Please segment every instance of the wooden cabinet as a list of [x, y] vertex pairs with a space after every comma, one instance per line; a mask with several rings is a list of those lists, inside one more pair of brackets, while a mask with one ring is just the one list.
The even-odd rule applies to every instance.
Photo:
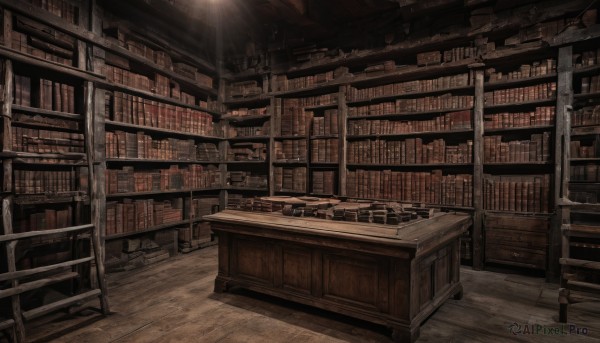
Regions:
[[414, 341], [418, 337], [420, 324], [451, 295], [460, 298], [462, 290], [459, 278], [459, 238], [472, 222], [469, 215], [441, 213], [432, 218], [397, 227], [355, 222], [338, 222], [309, 218], [285, 217], [281, 215], [227, 210], [207, 217], [219, 239], [219, 272], [215, 282], [215, 292], [221, 292], [236, 286], [306, 304], [390, 327], [394, 330], [394, 337], [401, 341]]

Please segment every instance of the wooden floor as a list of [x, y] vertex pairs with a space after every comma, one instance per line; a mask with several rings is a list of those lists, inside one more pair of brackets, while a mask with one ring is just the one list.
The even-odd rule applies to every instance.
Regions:
[[[385, 328], [330, 313], [248, 292], [214, 294], [212, 290], [217, 268], [217, 246], [189, 253], [136, 272], [108, 275], [112, 315], [105, 318], [90, 310], [74, 318], [55, 320], [42, 326], [28, 328], [30, 340], [36, 342], [279, 342], [390, 342], [390, 336]], [[508, 328], [512, 325], [520, 325], [523, 332], [526, 325], [537, 324], [548, 327], [558, 327], [557, 285], [545, 284], [542, 279], [488, 272], [481, 272], [463, 268], [461, 272], [465, 292], [462, 301], [449, 300], [425, 322], [421, 329], [420, 342], [600, 342], [600, 304], [580, 304], [570, 307], [570, 322], [581, 329], [586, 328], [589, 335], [570, 335], [564, 336], [523, 334], [513, 335]]]

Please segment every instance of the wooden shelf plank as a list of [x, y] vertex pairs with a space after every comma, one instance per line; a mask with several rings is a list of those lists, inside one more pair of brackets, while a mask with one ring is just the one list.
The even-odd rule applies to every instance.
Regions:
[[351, 106], [355, 105], [375, 103], [393, 100], [401, 98], [408, 98], [424, 96], [434, 94], [450, 93], [460, 91], [470, 90], [474, 90], [474, 85], [469, 85], [465, 86], [444, 88], [433, 90], [414, 92], [410, 92], [390, 95], [386, 95], [374, 97], [369, 99], [363, 99], [351, 100], [347, 101], [347, 105]]
[[594, 261], [585, 260], [569, 258], [561, 258], [560, 260], [560, 264], [563, 265], [581, 268], [591, 269], [600, 271], [600, 262]]
[[106, 162], [134, 163], [154, 163], [158, 164], [162, 163], [183, 164], [219, 164], [223, 162], [219, 161], [208, 161], [186, 160], [166, 160], [154, 159], [132, 158], [106, 158]]
[[236, 116], [222, 116], [221, 119], [224, 120], [235, 123], [241, 123], [249, 121], [255, 121], [266, 120], [271, 118], [271, 115], [266, 114], [268, 115], [256, 115]]
[[260, 94], [260, 95], [248, 97], [240, 98], [232, 98], [226, 99], [223, 103], [224, 105], [232, 107], [240, 107], [246, 105], [253, 105], [268, 104], [270, 101], [270, 97], [264, 94]]
[[582, 126], [573, 126], [571, 132], [571, 136], [572, 136], [595, 135], [600, 134], [600, 124], [596, 125]]
[[548, 74], [516, 79], [498, 81], [492, 82], [488, 82], [490, 81], [484, 83], [484, 87], [485, 91], [511, 87], [523, 84], [528, 84], [555, 79], [559, 76], [556, 72]]
[[502, 104], [484, 105], [484, 109], [488, 110], [493, 109], [497, 109], [511, 107], [521, 107], [539, 105], [556, 103], [556, 98], [552, 98], [548, 99], [543, 99], [527, 101], [519, 102], [506, 103]]
[[149, 228], [132, 232], [120, 233], [107, 236], [104, 237], [105, 240], [111, 240], [128, 237], [140, 234], [158, 231], [174, 227], [179, 226], [185, 225], [190, 223], [190, 219], [181, 220], [181, 221], [166, 223]]
[[369, 164], [363, 163], [347, 163], [347, 166], [352, 167], [389, 168], [445, 168], [443, 167], [450, 168], [460, 168], [471, 167], [474, 165], [471, 163], [445, 163], [423, 164], [377, 164], [373, 163]]
[[404, 133], [382, 134], [355, 135], [347, 135], [347, 139], [351, 140], [358, 139], [388, 138], [404, 137], [411, 136], [437, 136], [446, 135], [471, 134], [474, 132], [473, 129], [460, 129], [462, 130], [440, 131], [432, 131], [418, 132]]
[[79, 232], [78, 231], [90, 230], [94, 228], [94, 225], [90, 224], [86, 224], [84, 225], [74, 226], [70, 227], [57, 229], [38, 231], [32, 231], [20, 233], [16, 233], [10, 234], [0, 235], [0, 242], [14, 241], [28, 238], [44, 236], [59, 234]]
[[555, 126], [553, 125], [541, 125], [539, 126], [514, 127], [496, 128], [484, 128], [484, 134], [508, 133], [511, 132], [519, 132], [524, 131], [522, 132], [537, 131], [549, 131], [554, 130]]
[[173, 130], [146, 126], [119, 122], [115, 121], [107, 120], [105, 122], [106, 126], [116, 128], [120, 128], [142, 130], [146, 132], [151, 132], [160, 133], [178, 136], [185, 137], [217, 141], [225, 139], [221, 137], [202, 135], [200, 134], [190, 133], [178, 130]]
[[22, 313], [24, 319], [28, 321], [41, 316], [49, 313], [56, 310], [71, 306], [72, 305], [89, 299], [95, 297], [100, 296], [101, 292], [98, 288], [90, 291], [80, 294], [45, 305]]
[[249, 136], [247, 137], [244, 136], [240, 137], [235, 137], [227, 138], [224, 140], [233, 141], [250, 141], [248, 142], [255, 141], [263, 141], [268, 140], [271, 138], [268, 136]]
[[216, 187], [212, 188], [211, 187], [207, 188], [190, 189], [172, 190], [161, 190], [142, 192], [115, 193], [110, 193], [106, 195], [107, 199], [113, 198], [132, 197], [139, 197], [155, 195], [166, 194], [192, 193], [196, 192], [207, 191], [214, 191], [221, 190], [221, 187]]
[[76, 114], [64, 112], [48, 110], [26, 106], [12, 104], [12, 112], [20, 112], [28, 114], [45, 116], [62, 119], [66, 119], [79, 121], [83, 121], [83, 116], [79, 114]]
[[0, 290], [0, 299], [23, 293], [29, 291], [34, 290], [53, 284], [72, 279], [77, 277], [80, 275], [76, 272], [67, 272], [56, 275], [46, 278], [26, 283], [19, 284], [17, 287], [5, 289]]
[[424, 111], [404, 112], [391, 113], [387, 114], [368, 115], [352, 116], [348, 116], [348, 120], [363, 119], [371, 119], [394, 118], [399, 118], [407, 116], [415, 116], [431, 114], [441, 114], [451, 112], [457, 112], [471, 110], [474, 108], [472, 107], [463, 107], [465, 108], [460, 108], [444, 109]]

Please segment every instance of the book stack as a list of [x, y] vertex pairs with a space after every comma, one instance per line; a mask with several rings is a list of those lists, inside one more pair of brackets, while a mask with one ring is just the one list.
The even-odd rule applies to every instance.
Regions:
[[63, 171], [21, 170], [14, 170], [14, 185], [15, 193], [20, 194], [48, 194], [72, 192], [77, 190], [75, 185], [78, 183], [78, 178], [75, 171]]
[[[180, 92], [179, 94], [178, 92], [179, 96], [175, 95], [176, 94], [171, 95], [171, 87], [170, 83], [169, 78], [157, 73], [155, 73], [153, 88], [153, 92], [156, 94], [166, 97], [172, 96], [174, 98], [179, 99], [180, 97]], [[173, 92], [175, 93], [178, 91], [174, 89]]]
[[338, 147], [339, 143], [338, 139], [315, 139], [311, 140], [311, 163], [338, 163], [339, 149]]
[[349, 164], [392, 164], [396, 165], [411, 164], [430, 164], [453, 163], [472, 163], [473, 155], [473, 141], [469, 140], [464, 143], [456, 145], [447, 145], [444, 139], [437, 139], [425, 144], [421, 138], [412, 138], [401, 141], [376, 139], [374, 140], [368, 140], [352, 141], [348, 143], [347, 156]]
[[364, 71], [365, 75], [370, 76], [374, 76], [381, 75], [387, 72], [391, 72], [395, 70], [396, 68], [395, 61], [393, 60], [388, 60], [383, 62], [379, 63], [372, 64], [365, 68]]
[[217, 161], [221, 160], [220, 153], [216, 144], [212, 143], [198, 143], [196, 151], [197, 161]]
[[148, 192], [178, 190], [188, 190], [206, 188], [214, 188], [220, 186], [220, 172], [217, 167], [213, 166], [206, 167], [199, 165], [191, 165], [185, 168], [181, 168], [177, 165], [173, 165], [168, 169], [160, 169], [145, 171], [137, 171], [132, 167], [124, 167], [120, 170], [106, 169], [106, 194]]
[[190, 218], [201, 218], [206, 215], [209, 215], [218, 211], [219, 203], [219, 197], [203, 197], [201, 198], [194, 198], [192, 201], [191, 215]]
[[[38, 104], [41, 109], [57, 111], [69, 113], [75, 113], [75, 94], [73, 86], [44, 79], [40, 79]], [[17, 95], [17, 97], [22, 97], [21, 95]], [[19, 89], [15, 89], [15, 91], [19, 91]]]
[[126, 39], [125, 43], [125, 47], [131, 52], [136, 55], [143, 57], [151, 61], [154, 61], [154, 57], [155, 51], [145, 44], [139, 41], [131, 39]]
[[267, 115], [268, 113], [268, 107], [261, 107], [257, 108], [251, 108], [253, 109], [245, 108], [239, 108], [227, 111], [226, 116], [236, 117], [253, 116]]
[[231, 171], [227, 173], [227, 184], [234, 187], [249, 188], [266, 188], [268, 184], [268, 179], [267, 175], [259, 174], [250, 172], [242, 171]]
[[337, 104], [338, 100], [338, 93], [333, 93], [331, 94], [327, 94], [316, 96], [301, 98], [297, 99], [299, 107], [309, 107], [324, 106], [333, 105]]
[[14, 75], [14, 89], [13, 93], [14, 104], [22, 106], [30, 107], [32, 104], [31, 94], [32, 96], [31, 87], [31, 78], [26, 76]]
[[66, 21], [77, 26], [78, 22], [79, 12], [79, 8], [64, 0], [47, 0], [43, 1], [39, 0], [26, 0], [26, 2], [40, 8], [45, 10], [54, 15], [62, 18]]
[[153, 60], [154, 58], [154, 63], [166, 70], [172, 70], [173, 66], [172, 60], [168, 53], [164, 51], [155, 50], [154, 53]]
[[273, 85], [274, 87], [274, 91], [281, 91], [296, 90], [311, 87], [323, 83], [334, 80], [334, 71], [327, 71], [329, 72], [320, 73], [313, 75], [306, 76], [288, 79], [287, 75], [275, 75]]
[[212, 116], [206, 112], [162, 103], [136, 96], [120, 92], [114, 92], [114, 99], [112, 103], [112, 111], [109, 113], [105, 113], [105, 117], [114, 121], [138, 125], [203, 135], [212, 136], [222, 136], [219, 132], [218, 126], [214, 124]]
[[306, 182], [307, 176], [306, 172], [307, 168], [305, 167], [298, 167], [294, 168], [290, 167], [274, 167], [274, 187], [275, 191], [280, 191], [284, 192], [288, 191], [297, 192], [306, 192]]
[[336, 194], [335, 187], [337, 183], [336, 172], [334, 171], [322, 171], [316, 170], [312, 172], [312, 193], [317, 194], [325, 194], [332, 195]]
[[231, 84], [229, 89], [230, 93], [230, 97], [235, 98], [240, 98], [256, 96], [260, 95], [262, 92], [262, 87], [259, 86], [257, 81], [251, 80], [247, 81], [235, 82]]
[[65, 205], [58, 208], [48, 208], [41, 211], [38, 209], [22, 209], [17, 211], [15, 218], [15, 223], [14, 232], [17, 233], [58, 229], [72, 226], [73, 219], [73, 210], [71, 205]]
[[106, 202], [106, 236], [142, 231], [165, 224], [179, 222], [183, 220], [183, 198], [176, 198], [169, 200], [141, 199], [139, 200], [125, 199], [119, 202]]
[[36, 153], [85, 153], [85, 144], [83, 134], [57, 131], [42, 130], [19, 127], [13, 127], [13, 148], [15, 151]]
[[445, 205], [460, 207], [472, 207], [472, 174], [453, 174], [443, 175], [442, 170], [433, 170], [429, 172], [397, 172], [389, 170], [360, 170], [349, 171], [347, 178], [347, 196], [354, 198], [383, 199], [390, 199], [408, 202], [419, 202], [428, 204]]
[[600, 65], [600, 48], [597, 49], [589, 51], [585, 51], [579, 54], [575, 53], [573, 55], [573, 64], [576, 68], [580, 68], [589, 66]]
[[544, 107], [536, 107], [535, 111], [523, 112], [506, 112], [490, 114], [484, 114], [484, 129], [511, 128], [537, 126], [549, 126], [554, 124], [555, 118], [555, 106], [546, 106]]
[[307, 112], [309, 117], [313, 117], [312, 126], [312, 136], [330, 136], [328, 135], [337, 136], [338, 134], [338, 109], [330, 109], [324, 111], [323, 117], [315, 117], [312, 112]]
[[556, 73], [557, 64], [555, 59], [550, 58], [540, 61], [534, 62], [530, 64], [524, 64], [519, 67], [519, 69], [505, 73], [497, 71], [493, 68], [487, 69], [486, 73], [489, 77], [489, 82], [492, 83], [504, 81], [514, 80], [546, 75]]
[[583, 165], [570, 165], [570, 181], [591, 182], [600, 182], [600, 166], [596, 164], [587, 164]]
[[553, 99], [556, 95], [556, 82], [551, 82], [530, 86], [496, 90], [484, 93], [485, 105], [495, 105], [516, 103], [540, 100]]
[[260, 126], [229, 126], [228, 131], [228, 138], [241, 137], [250, 137], [265, 136], [269, 136], [270, 132], [270, 121], [267, 121]]
[[162, 139], [156, 139], [142, 133], [144, 132], [132, 133], [121, 131], [106, 132], [106, 136], [105, 149], [107, 158], [116, 158], [125, 159], [129, 158], [138, 159], [166, 160], [197, 161], [197, 147], [192, 140], [181, 140], [172, 138]]
[[541, 162], [550, 160], [551, 142], [550, 140], [551, 132], [544, 132], [540, 134], [532, 134], [530, 139], [526, 140], [510, 139], [512, 137], [506, 136], [488, 136], [484, 137], [484, 162], [501, 163]]
[[595, 93], [600, 92], [600, 75], [595, 75], [590, 77], [586, 76], [581, 78], [581, 94]]
[[592, 139], [578, 140], [572, 140], [570, 143], [570, 148], [571, 158], [595, 158], [600, 157], [600, 137], [594, 135]]
[[267, 143], [240, 142], [241, 143], [231, 143], [230, 147], [227, 153], [227, 161], [265, 161], [267, 157]]
[[127, 70], [117, 67], [109, 65], [105, 65], [103, 74], [105, 75], [108, 81], [130, 87], [149, 92], [153, 90], [154, 86], [152, 81], [147, 76], [131, 72]]
[[364, 101], [380, 97], [391, 96], [414, 93], [434, 91], [452, 88], [464, 87], [473, 84], [473, 78], [470, 72], [456, 75], [439, 77], [434, 79], [418, 80], [394, 83], [373, 87], [359, 89], [352, 87], [347, 87], [346, 94], [348, 101]]
[[503, 176], [485, 174], [484, 177], [484, 185], [483, 189], [484, 199], [484, 206], [486, 210], [507, 211], [541, 213], [548, 213], [550, 209], [549, 205], [550, 183], [551, 175], [547, 174], [541, 175], [535, 175]]
[[428, 120], [372, 120], [368, 119], [352, 120], [348, 122], [348, 135], [383, 135], [408, 133], [429, 132], [435, 132], [472, 129], [472, 117], [470, 109], [465, 111], [451, 112], [441, 115], [436, 116], [432, 119]]
[[473, 58], [477, 56], [479, 51], [477, 47], [473, 46], [468, 46], [466, 47], [456, 47], [442, 52], [438, 51], [426, 52], [417, 54], [417, 64], [420, 66], [434, 65], [439, 64], [443, 62], [445, 63], [459, 61], [464, 59]]
[[571, 124], [574, 126], [583, 126], [600, 125], [600, 105], [593, 106], [586, 106], [579, 109], [573, 112], [571, 116]]
[[[12, 49], [46, 60], [69, 66], [74, 66], [75, 46], [75, 38], [40, 23], [21, 16], [15, 16], [11, 33], [11, 42], [5, 42], [6, 45], [12, 45]], [[49, 35], [47, 32], [53, 32]]]
[[284, 103], [283, 113], [281, 114], [280, 133], [281, 136], [306, 136], [309, 123], [312, 121], [311, 112], [305, 112], [302, 108], [298, 107], [298, 103], [297, 99], [286, 99]]
[[288, 140], [276, 141], [274, 143], [274, 152], [276, 161], [300, 161], [304, 162], [307, 161], [307, 140], [292, 139]]
[[396, 111], [400, 113], [407, 112], [433, 111], [434, 110], [448, 110], [473, 107], [474, 96], [456, 95], [452, 95], [450, 92], [439, 96], [432, 96], [414, 99], [396, 99]]

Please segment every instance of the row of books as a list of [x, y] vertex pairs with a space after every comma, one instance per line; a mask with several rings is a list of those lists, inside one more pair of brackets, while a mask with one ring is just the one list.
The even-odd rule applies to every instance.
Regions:
[[229, 148], [227, 152], [227, 161], [266, 161], [267, 157], [267, 143], [243, 142], [238, 143], [231, 143]]
[[584, 51], [580, 53], [573, 53], [573, 66], [577, 68], [596, 65], [600, 64], [600, 48], [594, 50]]
[[37, 209], [25, 208], [15, 209], [14, 232], [19, 233], [35, 231], [53, 230], [72, 226], [73, 218], [73, 210], [71, 205], [66, 205], [56, 208]]
[[587, 183], [581, 184], [569, 184], [569, 199], [575, 202], [585, 203], [590, 204], [600, 204], [600, 186], [596, 185], [591, 185]]
[[347, 157], [350, 164], [386, 164], [390, 165], [417, 164], [460, 163], [472, 163], [473, 159], [473, 141], [469, 140], [463, 143], [456, 145], [447, 145], [445, 139], [437, 139], [425, 144], [421, 138], [412, 138], [401, 141], [383, 140], [378, 139], [370, 140], [353, 141], [348, 143]]
[[505, 211], [539, 213], [548, 213], [550, 209], [549, 204], [550, 186], [551, 174], [535, 175], [495, 175], [485, 174], [484, 179], [483, 191], [484, 199], [484, 206], [485, 210]]
[[228, 132], [227, 137], [231, 138], [240, 137], [249, 137], [266, 136], [270, 136], [270, 121], [265, 121], [262, 125], [258, 126], [229, 126], [227, 129]]
[[16, 194], [46, 194], [65, 193], [75, 191], [77, 190], [78, 177], [74, 171], [59, 171], [25, 170], [14, 170], [14, 189]]
[[306, 88], [323, 83], [334, 80], [334, 71], [330, 71], [318, 74], [288, 79], [287, 75], [277, 75], [273, 77], [273, 92], [281, 91], [294, 90]]
[[464, 59], [476, 57], [478, 55], [479, 49], [475, 46], [468, 46], [466, 47], [456, 47], [442, 52], [438, 51], [425, 52], [416, 54], [417, 62], [418, 66], [434, 65], [439, 64], [443, 62], [446, 63], [455, 61], [459, 61]]
[[600, 165], [596, 164], [587, 164], [585, 165], [571, 165], [570, 170], [570, 180], [573, 181], [598, 182], [600, 182]]
[[329, 93], [331, 94], [326, 94], [315, 96], [300, 98], [296, 99], [299, 107], [310, 107], [323, 106], [334, 105], [338, 103], [338, 93]]
[[227, 185], [234, 187], [247, 188], [263, 188], [266, 190], [268, 186], [268, 179], [267, 175], [262, 174], [259, 172], [235, 171], [228, 171], [227, 176]]
[[600, 75], [595, 75], [590, 77], [586, 76], [581, 78], [581, 94], [595, 93], [600, 91]]
[[310, 123], [312, 119], [311, 116], [312, 112], [306, 112], [301, 108], [284, 108], [280, 121], [280, 135], [285, 136], [306, 136], [308, 127], [310, 126], [306, 123]]
[[531, 86], [503, 89], [486, 92], [484, 94], [484, 100], [486, 105], [493, 105], [517, 103], [540, 100], [553, 99], [556, 95], [556, 82], [549, 82]]
[[103, 73], [106, 77], [108, 81], [141, 90], [149, 92], [153, 91], [155, 87], [154, 81], [147, 76], [131, 72], [127, 70], [117, 67], [109, 65], [105, 65]]
[[597, 135], [592, 138], [594, 139], [578, 140], [572, 140], [570, 143], [570, 150], [571, 158], [595, 158], [600, 157], [600, 137]]
[[573, 112], [571, 116], [571, 122], [572, 126], [583, 126], [600, 125], [600, 105], [593, 106], [586, 106], [579, 109]]
[[434, 91], [467, 86], [473, 84], [473, 76], [469, 73], [463, 73], [457, 75], [447, 76], [431, 79], [409, 81], [394, 83], [373, 87], [359, 89], [352, 87], [348, 87], [346, 91], [347, 101], [359, 101], [368, 100], [376, 98], [414, 93]]
[[12, 138], [13, 148], [15, 151], [35, 153], [85, 153], [85, 144], [83, 134], [77, 133], [35, 129], [19, 127], [13, 127], [13, 134]]
[[74, 66], [74, 53], [72, 49], [67, 49], [42, 39], [36, 36], [15, 30], [11, 32], [12, 48], [23, 53], [37, 57], [49, 61], [69, 66]]
[[42, 109], [70, 113], [75, 113], [75, 90], [74, 86], [43, 79], [39, 79], [39, 85], [33, 87], [31, 77], [14, 75], [14, 104], [29, 107], [36, 107]]
[[327, 171], [314, 170], [312, 173], [312, 193], [317, 194], [323, 194], [332, 195], [336, 194], [336, 189], [337, 179], [335, 171]]
[[45, 10], [54, 15], [62, 18], [68, 22], [77, 26], [78, 22], [79, 12], [79, 8], [73, 5], [65, 0], [26, 0], [26, 2], [33, 5], [37, 7]]
[[250, 80], [246, 81], [234, 82], [229, 85], [229, 96], [232, 98], [240, 98], [247, 97], [256, 96], [261, 94], [263, 90], [261, 86], [259, 86], [258, 82], [254, 80]]
[[426, 172], [397, 172], [389, 170], [377, 171], [360, 169], [355, 171], [349, 171], [347, 178], [347, 196], [355, 198], [386, 199], [409, 202], [418, 202], [437, 205], [446, 205], [460, 207], [472, 207], [472, 174], [452, 174], [444, 175], [441, 170], [434, 170]]
[[202, 197], [198, 198], [193, 198], [192, 201], [190, 218], [201, 218], [206, 215], [209, 215], [218, 211], [218, 208], [220, 201], [218, 197]]
[[508, 136], [488, 136], [484, 137], [484, 162], [499, 163], [532, 162], [537, 162], [550, 161], [551, 142], [550, 140], [551, 132], [544, 132], [540, 134], [531, 134], [530, 139], [524, 140], [512, 139]]
[[511, 128], [537, 126], [547, 126], [554, 125], [556, 112], [554, 106], [546, 106], [544, 107], [536, 107], [534, 111], [522, 112], [506, 112], [490, 114], [484, 114], [484, 129]]
[[294, 140], [290, 140], [274, 141], [274, 160], [277, 161], [307, 161], [307, 151], [308, 149], [306, 140], [292, 139]]
[[274, 177], [274, 190], [283, 192], [287, 191], [300, 192], [306, 192], [307, 172], [307, 167], [274, 167], [273, 173]]
[[551, 58], [534, 62], [530, 64], [524, 64], [519, 67], [519, 69], [508, 72], [496, 71], [496, 69], [492, 68], [486, 70], [486, 74], [488, 75], [488, 79], [490, 83], [534, 77], [556, 73], [556, 68], [557, 66], [556, 59]]
[[465, 130], [472, 129], [472, 114], [470, 110], [464, 111], [452, 112], [436, 116], [432, 119], [426, 120], [371, 120], [367, 119], [353, 120], [348, 122], [348, 135], [380, 135], [424, 132], [438, 132], [458, 130]]
[[131, 133], [122, 131], [117, 131], [113, 132], [107, 131], [106, 136], [105, 149], [107, 158], [120, 158], [124, 159], [128, 158], [141, 159], [164, 160], [198, 161], [197, 147], [192, 140], [181, 140], [172, 138], [158, 139], [152, 137], [144, 134], [144, 132]]
[[221, 176], [218, 167], [214, 166], [204, 167], [200, 165], [191, 165], [181, 169], [178, 165], [174, 165], [167, 169], [143, 170], [144, 171], [136, 170], [130, 166], [124, 167], [120, 170], [110, 169], [106, 169], [106, 190], [107, 194], [179, 190], [186, 190], [208, 188], [216, 188], [221, 186]]
[[191, 133], [212, 136], [222, 136], [219, 131], [219, 127], [213, 123], [212, 115], [206, 112], [188, 108], [167, 104], [120, 92], [114, 92], [111, 113], [105, 113], [106, 118], [119, 122]]
[[[338, 121], [338, 109], [329, 109], [325, 110], [323, 116], [314, 116], [314, 112], [312, 115], [313, 117], [312, 124], [312, 136], [334, 135], [338, 135], [339, 130]], [[309, 118], [311, 115], [309, 113]]]
[[242, 108], [232, 109], [227, 111], [226, 116], [237, 117], [252, 116], [267, 115], [268, 113], [268, 107], [264, 106], [266, 107], [252, 108]]
[[183, 198], [176, 198], [169, 200], [139, 199], [141, 200], [124, 199], [118, 202], [114, 202], [110, 201], [106, 203], [106, 228], [105, 235], [109, 237], [113, 235], [128, 233], [133, 233], [137, 231], [141, 231], [165, 224], [181, 222], [183, 219]]
[[380, 115], [413, 112], [436, 111], [443, 111], [457, 109], [468, 108], [473, 106], [473, 96], [454, 96], [449, 93], [439, 96], [435, 96], [412, 99], [398, 99], [394, 102], [385, 102], [363, 106], [349, 107], [348, 112], [348, 117], [359, 116]]
[[311, 163], [337, 163], [339, 159], [339, 139], [312, 139], [311, 142]]
[[196, 157], [198, 161], [217, 161], [221, 160], [221, 155], [215, 143], [198, 143], [196, 151]]

